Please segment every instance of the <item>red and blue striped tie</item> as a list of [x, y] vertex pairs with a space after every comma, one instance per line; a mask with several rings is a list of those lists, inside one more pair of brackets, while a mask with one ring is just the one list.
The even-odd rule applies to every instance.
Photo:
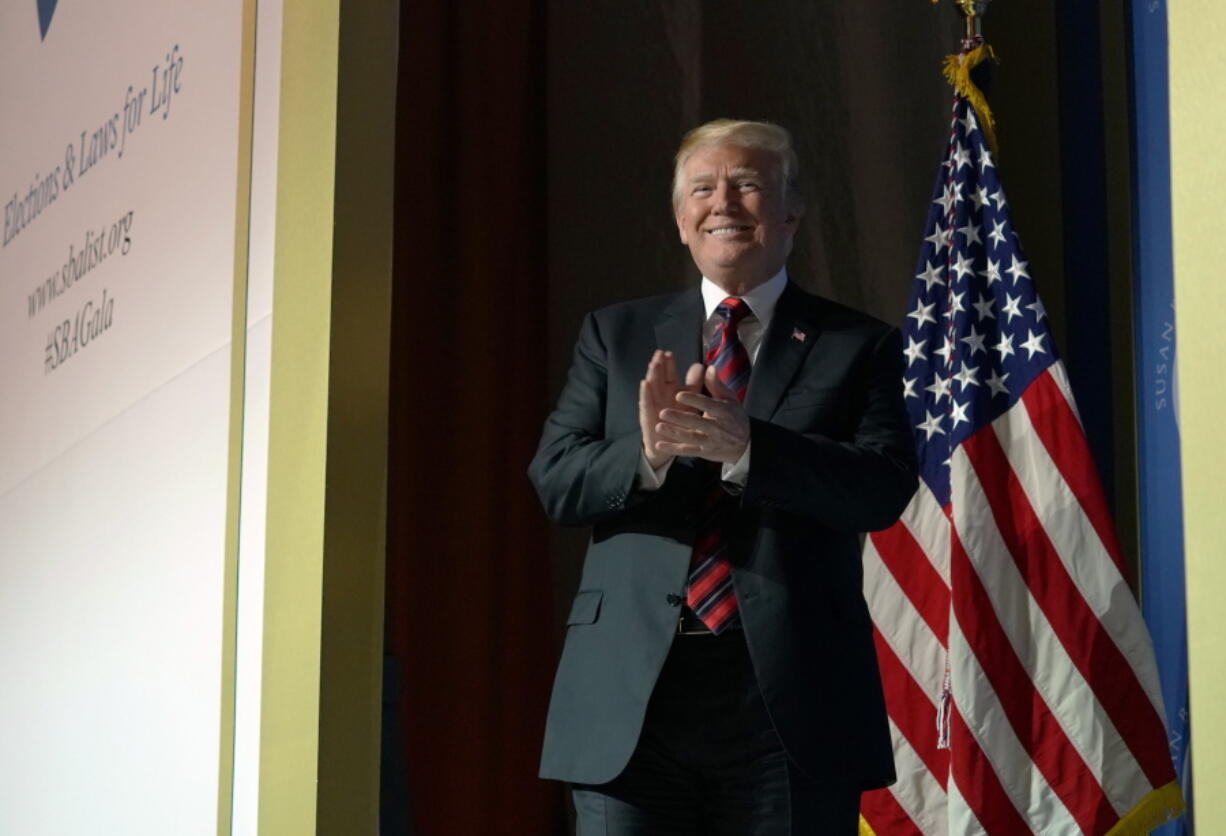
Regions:
[[[726, 544], [721, 523], [726, 517], [731, 498], [724, 490], [719, 479], [719, 463], [713, 463], [715, 469], [713, 483], [704, 501], [704, 521], [699, 530], [692, 556], [686, 596], [687, 605], [713, 633], [718, 634], [738, 622], [738, 608], [732, 581], [730, 564], [725, 556]], [[751, 311], [741, 298], [728, 297], [714, 311], [720, 317], [706, 350], [705, 363], [714, 367], [720, 380], [739, 400], [744, 401], [750, 374], [749, 356], [738, 335], [738, 325]]]

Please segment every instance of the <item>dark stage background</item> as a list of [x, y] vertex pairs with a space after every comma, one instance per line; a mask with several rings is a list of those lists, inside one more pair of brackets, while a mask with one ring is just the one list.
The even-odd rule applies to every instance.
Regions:
[[[791, 128], [798, 147], [808, 208], [790, 265], [793, 277], [810, 289], [897, 323], [903, 318], [930, 190], [948, 129], [950, 94], [939, 70], [942, 56], [957, 49], [962, 21], [950, 2], [867, 0], [863, 2], [667, 0], [470, 0], [402, 3], [398, 118], [387, 588], [387, 648], [399, 675], [388, 690], [393, 717], [384, 786], [388, 834], [397, 808], [420, 836], [566, 834], [569, 814], [564, 787], [535, 778], [545, 707], [586, 533], [549, 527], [524, 475], [545, 416], [562, 382], [582, 313], [611, 301], [684, 287], [696, 277], [675, 231], [668, 203], [672, 153], [684, 130], [715, 116], [770, 119]], [[1135, 542], [1132, 417], [1126, 57], [1123, 12], [1088, 3], [1001, 0], [988, 12], [986, 32], [1003, 60], [988, 94], [999, 120], [1001, 174], [1073, 381], [1101, 470], [1114, 492], [1126, 551]]]

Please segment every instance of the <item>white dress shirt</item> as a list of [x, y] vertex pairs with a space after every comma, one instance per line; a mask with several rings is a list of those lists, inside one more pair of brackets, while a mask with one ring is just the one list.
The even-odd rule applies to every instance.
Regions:
[[[740, 297], [751, 311], [738, 323], [737, 334], [748, 355], [751, 365], [756, 363], [763, 337], [768, 327], [778, 300], [787, 284], [787, 275], [785, 267], [769, 280]], [[702, 339], [704, 351], [714, 333], [720, 318], [715, 313], [717, 306], [728, 298], [728, 294], [712, 281], [704, 276], [701, 285], [701, 289], [706, 317], [704, 321]], [[671, 458], [659, 468], [653, 469], [647, 461], [645, 453], [641, 453], [638, 471], [640, 489], [655, 490], [662, 485], [673, 460]], [[721, 480], [744, 486], [748, 477], [750, 461], [750, 444], [736, 463], [723, 463], [721, 471]], [[684, 376], [686, 370], [678, 370], [679, 375]]]

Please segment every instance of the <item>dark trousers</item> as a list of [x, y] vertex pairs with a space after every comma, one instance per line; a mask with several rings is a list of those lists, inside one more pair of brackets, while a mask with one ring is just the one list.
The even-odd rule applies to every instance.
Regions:
[[818, 778], [801, 773], [789, 760], [775, 732], [758, 689], [743, 633], [736, 629], [720, 635], [676, 636], [651, 700], [639, 742], [626, 769], [611, 783], [573, 786], [578, 836], [827, 836], [854, 836], [858, 831], [859, 792], [835, 774]]

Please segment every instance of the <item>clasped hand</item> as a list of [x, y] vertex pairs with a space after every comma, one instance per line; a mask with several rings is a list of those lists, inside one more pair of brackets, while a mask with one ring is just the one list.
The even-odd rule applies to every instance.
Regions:
[[[714, 367], [695, 363], [687, 371], [684, 382], [679, 381], [673, 352], [657, 350], [653, 355], [639, 389], [639, 417], [646, 459], [653, 468], [660, 468], [674, 456], [692, 456], [723, 463], [736, 463], [744, 453], [750, 438], [750, 423], [742, 404], [719, 380]], [[701, 393], [705, 384], [709, 396]]]

